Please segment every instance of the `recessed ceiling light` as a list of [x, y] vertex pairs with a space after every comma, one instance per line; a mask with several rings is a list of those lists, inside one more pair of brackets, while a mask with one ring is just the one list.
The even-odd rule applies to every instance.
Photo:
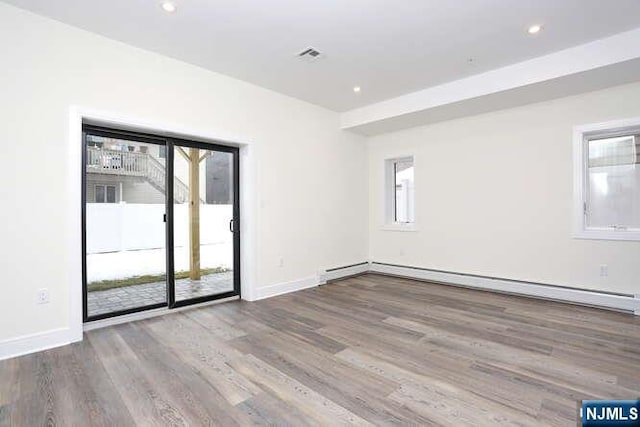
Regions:
[[171, 2], [167, 1], [163, 1], [161, 5], [161, 6], [165, 12], [171, 13], [175, 12], [177, 8], [175, 4]]
[[528, 33], [531, 34], [536, 34], [540, 32], [542, 28], [541, 25], [533, 25], [528, 28]]
[[359, 93], [361, 90], [362, 89], [358, 86], [355, 86], [353, 89], [353, 90], [355, 93]]

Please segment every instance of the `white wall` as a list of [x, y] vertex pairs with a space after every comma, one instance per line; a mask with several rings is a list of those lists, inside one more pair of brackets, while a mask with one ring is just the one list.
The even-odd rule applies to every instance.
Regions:
[[[577, 125], [640, 116], [640, 83], [558, 100], [381, 135], [369, 139], [370, 255], [374, 261], [576, 287], [636, 294], [640, 293], [640, 242], [578, 240], [572, 238], [572, 126]], [[415, 155], [416, 232], [381, 231], [383, 221], [384, 159]], [[609, 277], [599, 277], [601, 264], [609, 265]]]
[[[66, 239], [81, 226], [68, 220], [68, 207], [81, 201], [72, 199], [67, 190], [69, 172], [81, 164], [69, 164], [67, 149], [69, 137], [69, 106], [78, 105], [166, 124], [249, 143], [256, 170], [253, 180], [255, 211], [242, 213], [254, 217], [257, 225], [254, 282], [244, 284], [259, 289], [273, 284], [311, 278], [319, 269], [364, 261], [367, 255], [366, 146], [363, 138], [339, 130], [339, 116], [333, 112], [209, 71], [116, 42], [0, 3], [0, 80], [2, 84], [0, 114], [3, 118], [0, 128], [0, 178], [3, 182], [0, 257], [2, 264], [2, 313], [0, 317], [0, 342], [23, 336], [69, 327], [69, 287], [79, 273]], [[50, 304], [36, 305], [37, 290], [44, 287], [50, 289]], [[278, 265], [281, 256], [285, 265]]]

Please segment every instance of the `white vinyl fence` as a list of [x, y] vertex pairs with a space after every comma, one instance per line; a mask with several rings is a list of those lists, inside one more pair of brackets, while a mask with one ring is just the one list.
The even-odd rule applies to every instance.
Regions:
[[[88, 203], [87, 208], [87, 278], [89, 282], [108, 279], [123, 278], [147, 274], [160, 274], [166, 272], [164, 206], [160, 204], [114, 204]], [[232, 269], [233, 261], [232, 234], [229, 229], [229, 222], [232, 217], [232, 205], [200, 205], [201, 268], [223, 267]], [[187, 204], [174, 205], [175, 267], [176, 271], [187, 271], [189, 267], [189, 221]]]
[[[163, 248], [165, 244], [165, 225], [163, 218], [165, 211], [164, 205], [158, 204], [122, 204], [88, 203], [87, 208], [87, 254]], [[229, 230], [229, 222], [232, 218], [232, 205], [200, 205], [200, 237], [202, 245], [225, 243], [232, 243], [232, 234]], [[180, 204], [174, 206], [174, 241], [176, 247], [187, 247], [189, 243], [189, 221], [187, 204]]]

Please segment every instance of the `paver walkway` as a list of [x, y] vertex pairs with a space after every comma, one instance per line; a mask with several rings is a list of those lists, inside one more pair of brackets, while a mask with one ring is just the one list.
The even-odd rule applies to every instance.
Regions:
[[[146, 284], [122, 287], [99, 291], [88, 292], [88, 316], [92, 316], [160, 303], [166, 302], [166, 282], [155, 282]], [[189, 279], [180, 279], [176, 281], [176, 300], [183, 300], [225, 292], [233, 290], [233, 271], [202, 276], [201, 281], [193, 281]]]

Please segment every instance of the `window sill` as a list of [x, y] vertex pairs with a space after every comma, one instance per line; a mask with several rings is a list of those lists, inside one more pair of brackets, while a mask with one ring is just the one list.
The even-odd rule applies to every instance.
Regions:
[[640, 230], [628, 230], [618, 231], [606, 229], [588, 229], [584, 230], [574, 231], [573, 238], [578, 239], [602, 240], [617, 241], [640, 241]]
[[400, 224], [386, 224], [382, 226], [381, 225], [380, 230], [385, 231], [389, 231], [410, 232], [417, 232], [418, 230], [415, 226], [415, 224], [406, 224], [408, 225]]

